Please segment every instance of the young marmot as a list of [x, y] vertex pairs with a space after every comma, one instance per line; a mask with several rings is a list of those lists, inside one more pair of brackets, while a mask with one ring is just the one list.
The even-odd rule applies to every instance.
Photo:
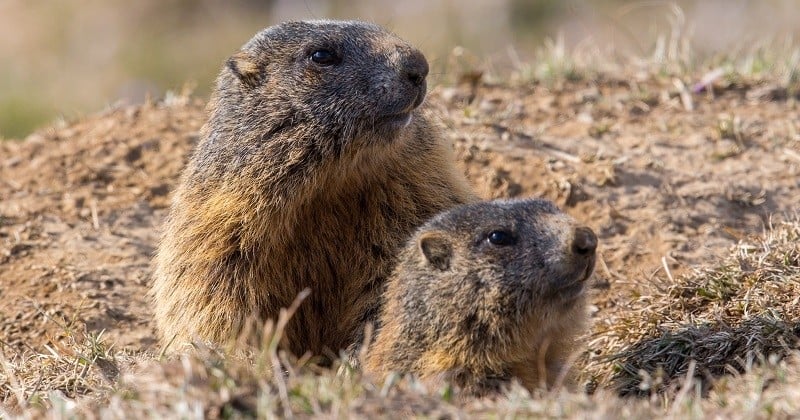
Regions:
[[474, 200], [465, 178], [455, 170], [451, 148], [423, 104], [428, 64], [419, 50], [378, 26], [356, 21], [312, 21], [284, 23], [261, 31], [228, 60], [217, 79], [217, 85], [208, 107], [209, 119], [177, 189], [156, 256], [152, 292], [155, 304], [155, 318], [164, 342], [200, 339], [218, 343], [238, 336], [248, 319], [273, 319], [307, 287], [311, 292], [284, 330], [287, 346], [294, 354], [336, 352], [356, 341], [364, 323], [378, 315], [380, 294], [402, 244], [418, 226], [441, 210]]
[[528, 199], [467, 204], [442, 213], [421, 227], [401, 252], [398, 263], [388, 282], [378, 331], [364, 361], [365, 370], [384, 377], [388, 372], [413, 373], [425, 382], [449, 381], [466, 394], [482, 396], [499, 392], [516, 377], [528, 389], [552, 384], [563, 375], [577, 335], [584, 329], [586, 282], [594, 267], [597, 238], [590, 228], [580, 226], [549, 201]]

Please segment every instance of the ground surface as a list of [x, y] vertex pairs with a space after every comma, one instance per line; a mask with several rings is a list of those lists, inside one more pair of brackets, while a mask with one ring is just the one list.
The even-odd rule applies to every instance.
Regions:
[[[741, 240], [760, 236], [768, 225], [795, 215], [800, 207], [800, 121], [796, 96], [768, 82], [719, 81], [711, 90], [692, 94], [672, 77], [660, 77], [606, 79], [540, 84], [491, 85], [484, 83], [434, 89], [428, 101], [439, 110], [454, 142], [459, 164], [484, 197], [544, 196], [554, 200], [570, 214], [599, 233], [603, 261], [596, 270], [592, 317], [595, 325], [586, 338], [596, 341], [610, 323], [639, 315], [624, 310], [640, 293], [639, 285], [659, 281], [720, 258]], [[173, 188], [205, 118], [202, 100], [172, 96], [157, 104], [117, 108], [39, 131], [22, 141], [0, 142], [0, 345], [6, 358], [54, 346], [73, 330], [103, 331], [109, 343], [132, 352], [158, 352], [147, 296], [151, 260]], [[593, 348], [588, 357], [601, 357], [612, 349]]]

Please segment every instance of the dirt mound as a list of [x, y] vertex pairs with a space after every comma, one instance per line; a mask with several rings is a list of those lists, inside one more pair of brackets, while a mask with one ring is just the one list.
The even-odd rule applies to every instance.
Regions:
[[[605, 263], [598, 268], [594, 318], [601, 324], [626, 315], [618, 309], [635, 296], [635, 285], [666, 265], [673, 273], [718, 256], [742, 238], [761, 233], [768, 220], [800, 209], [800, 127], [797, 100], [789, 95], [768, 95], [769, 85], [718, 86], [715, 92], [691, 96], [671, 79], [574, 81], [552, 86], [531, 83], [436, 88], [429, 99], [440, 111], [454, 140], [459, 162], [485, 197], [544, 196], [556, 201], [569, 213], [598, 231]], [[160, 103], [114, 109], [37, 132], [22, 142], [0, 142], [0, 336], [4, 345], [17, 351], [54, 342], [73, 329], [102, 330], [117, 346], [135, 351], [157, 350], [147, 297], [150, 261], [172, 190], [205, 118], [202, 101], [174, 96]]]
[[0, 142], [0, 279], [0, 335], [5, 343], [19, 348], [57, 341], [60, 336], [77, 327], [106, 332], [120, 346], [146, 350], [155, 343], [146, 296], [150, 259], [157, 240], [159, 222], [168, 204], [168, 196], [187, 157], [204, 117], [201, 101], [179, 98], [156, 104], [112, 109], [76, 122], [43, 130], [20, 142]]

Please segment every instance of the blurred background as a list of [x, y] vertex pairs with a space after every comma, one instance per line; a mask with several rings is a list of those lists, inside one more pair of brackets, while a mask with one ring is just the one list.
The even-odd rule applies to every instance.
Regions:
[[22, 138], [35, 128], [59, 118], [73, 118], [118, 102], [137, 103], [148, 97], [160, 97], [168, 90], [180, 90], [188, 83], [195, 86], [195, 95], [207, 96], [222, 62], [260, 29], [283, 20], [319, 18], [357, 18], [382, 24], [422, 49], [432, 64], [432, 84], [446, 82], [456, 71], [454, 61], [460, 66], [479, 65], [495, 75], [507, 74], [537, 59], [537, 52], [546, 47], [557, 52], [589, 51], [599, 56], [653, 57], [683, 42], [680, 48], [699, 57], [730, 53], [757, 45], [792, 42], [800, 32], [800, 0], [698, 0], [694, 1], [552, 0], [237, 0], [0, 0], [0, 138]]

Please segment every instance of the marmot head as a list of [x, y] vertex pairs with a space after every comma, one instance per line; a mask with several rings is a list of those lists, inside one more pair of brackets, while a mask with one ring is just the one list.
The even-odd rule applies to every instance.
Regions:
[[[436, 216], [419, 229], [401, 255], [395, 278], [389, 285], [388, 299], [398, 299], [404, 313], [413, 314], [402, 328], [411, 341], [420, 343], [421, 349], [473, 358], [476, 364], [501, 366], [530, 354], [565, 318], [575, 317], [574, 310], [582, 311], [587, 280], [594, 268], [597, 238], [590, 228], [580, 226], [549, 201], [530, 199], [478, 203], [461, 206]], [[470, 363], [474, 361], [453, 359], [453, 363]]]
[[423, 54], [406, 42], [376, 25], [354, 21], [323, 21], [286, 22], [266, 29], [257, 34], [228, 60], [218, 81], [217, 101], [226, 104], [216, 107], [232, 111], [231, 119], [238, 120], [243, 133], [258, 127], [262, 130], [262, 138], [283, 130], [302, 130], [289, 135], [312, 139], [309, 146], [341, 153], [356, 139], [372, 142], [392, 141], [410, 123], [426, 94], [426, 78], [429, 66]]

